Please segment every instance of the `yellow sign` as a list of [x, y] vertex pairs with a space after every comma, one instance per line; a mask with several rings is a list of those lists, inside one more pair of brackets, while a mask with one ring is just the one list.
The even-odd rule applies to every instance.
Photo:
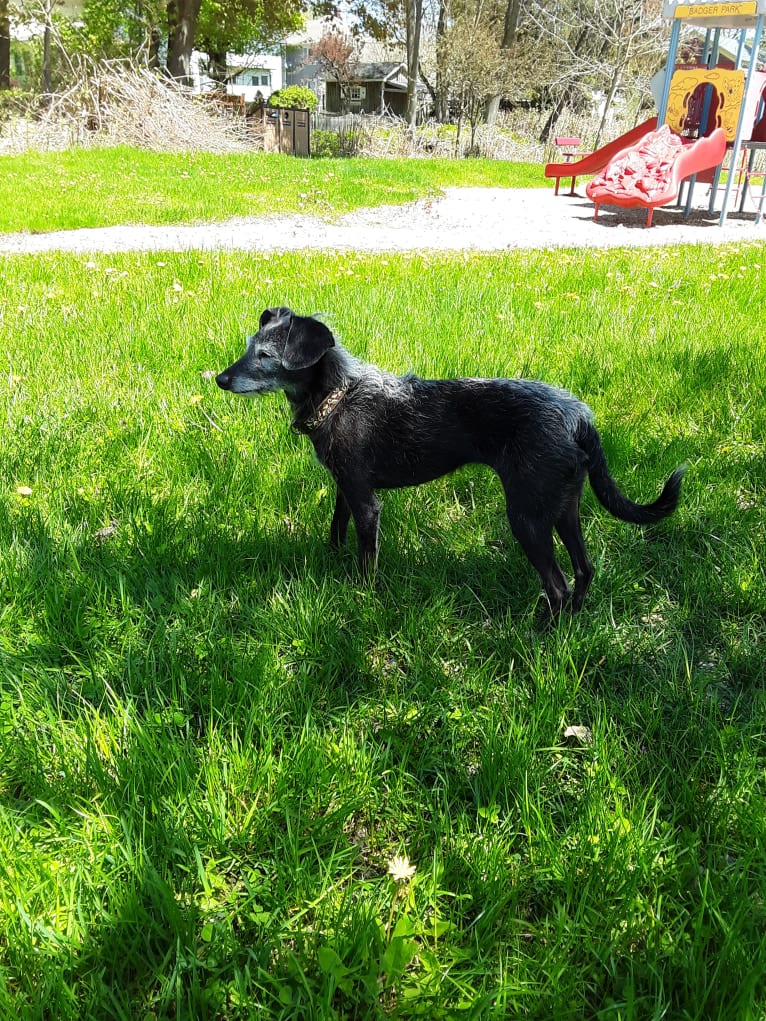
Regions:
[[691, 17], [700, 18], [717, 18], [737, 16], [753, 16], [757, 14], [757, 3], [753, 0], [741, 0], [741, 2], [721, 2], [705, 4], [684, 4], [676, 7], [672, 16], [676, 19], [687, 19]]

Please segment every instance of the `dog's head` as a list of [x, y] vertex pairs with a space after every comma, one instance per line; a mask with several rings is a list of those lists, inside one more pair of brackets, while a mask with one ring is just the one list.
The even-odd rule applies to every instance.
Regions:
[[248, 338], [245, 353], [233, 364], [215, 377], [218, 386], [234, 393], [250, 396], [286, 389], [300, 380], [300, 374], [316, 364], [335, 343], [332, 333], [324, 324], [315, 318], [296, 315], [291, 309], [284, 307], [265, 309], [260, 318], [258, 333]]

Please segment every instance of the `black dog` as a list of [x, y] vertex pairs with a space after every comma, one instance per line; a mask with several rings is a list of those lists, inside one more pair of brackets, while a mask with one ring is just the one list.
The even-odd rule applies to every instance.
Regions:
[[480, 379], [424, 380], [412, 375], [399, 377], [358, 361], [336, 342], [330, 330], [315, 318], [298, 316], [286, 307], [264, 310], [257, 334], [249, 338], [244, 355], [215, 379], [222, 389], [250, 396], [283, 389], [293, 409], [295, 429], [309, 435], [319, 460], [336, 481], [337, 493], [329, 540], [334, 547], [344, 544], [350, 515], [356, 526], [359, 562], [363, 572], [375, 570], [380, 506], [374, 490], [417, 485], [435, 479], [471, 462], [488, 465], [498, 474], [505, 492], [507, 514], [513, 533], [540, 575], [552, 614], [558, 613], [571, 596], [567, 582], [554, 556], [553, 529], [559, 533], [574, 567], [573, 610], [579, 610], [594, 572], [583, 541], [578, 508], [586, 474], [600, 502], [614, 516], [634, 524], [650, 524], [673, 513], [679, 498], [683, 467], [671, 474], [658, 500], [645, 506], [626, 499], [611, 477], [589, 407], [567, 392], [541, 382], [517, 379]]

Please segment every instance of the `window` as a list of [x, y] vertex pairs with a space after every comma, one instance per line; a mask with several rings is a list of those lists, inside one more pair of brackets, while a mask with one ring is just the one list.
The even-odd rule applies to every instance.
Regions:
[[251, 69], [238, 73], [235, 77], [234, 84], [238, 85], [254, 87], [270, 86], [270, 72], [260, 69]]
[[349, 86], [349, 98], [351, 102], [360, 102], [366, 97], [366, 88], [361, 86]]

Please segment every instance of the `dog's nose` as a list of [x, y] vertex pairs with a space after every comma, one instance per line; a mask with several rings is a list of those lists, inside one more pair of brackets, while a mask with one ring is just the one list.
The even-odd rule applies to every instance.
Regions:
[[216, 376], [216, 382], [218, 386], [222, 389], [227, 390], [230, 388], [230, 377], [227, 371], [223, 371]]

